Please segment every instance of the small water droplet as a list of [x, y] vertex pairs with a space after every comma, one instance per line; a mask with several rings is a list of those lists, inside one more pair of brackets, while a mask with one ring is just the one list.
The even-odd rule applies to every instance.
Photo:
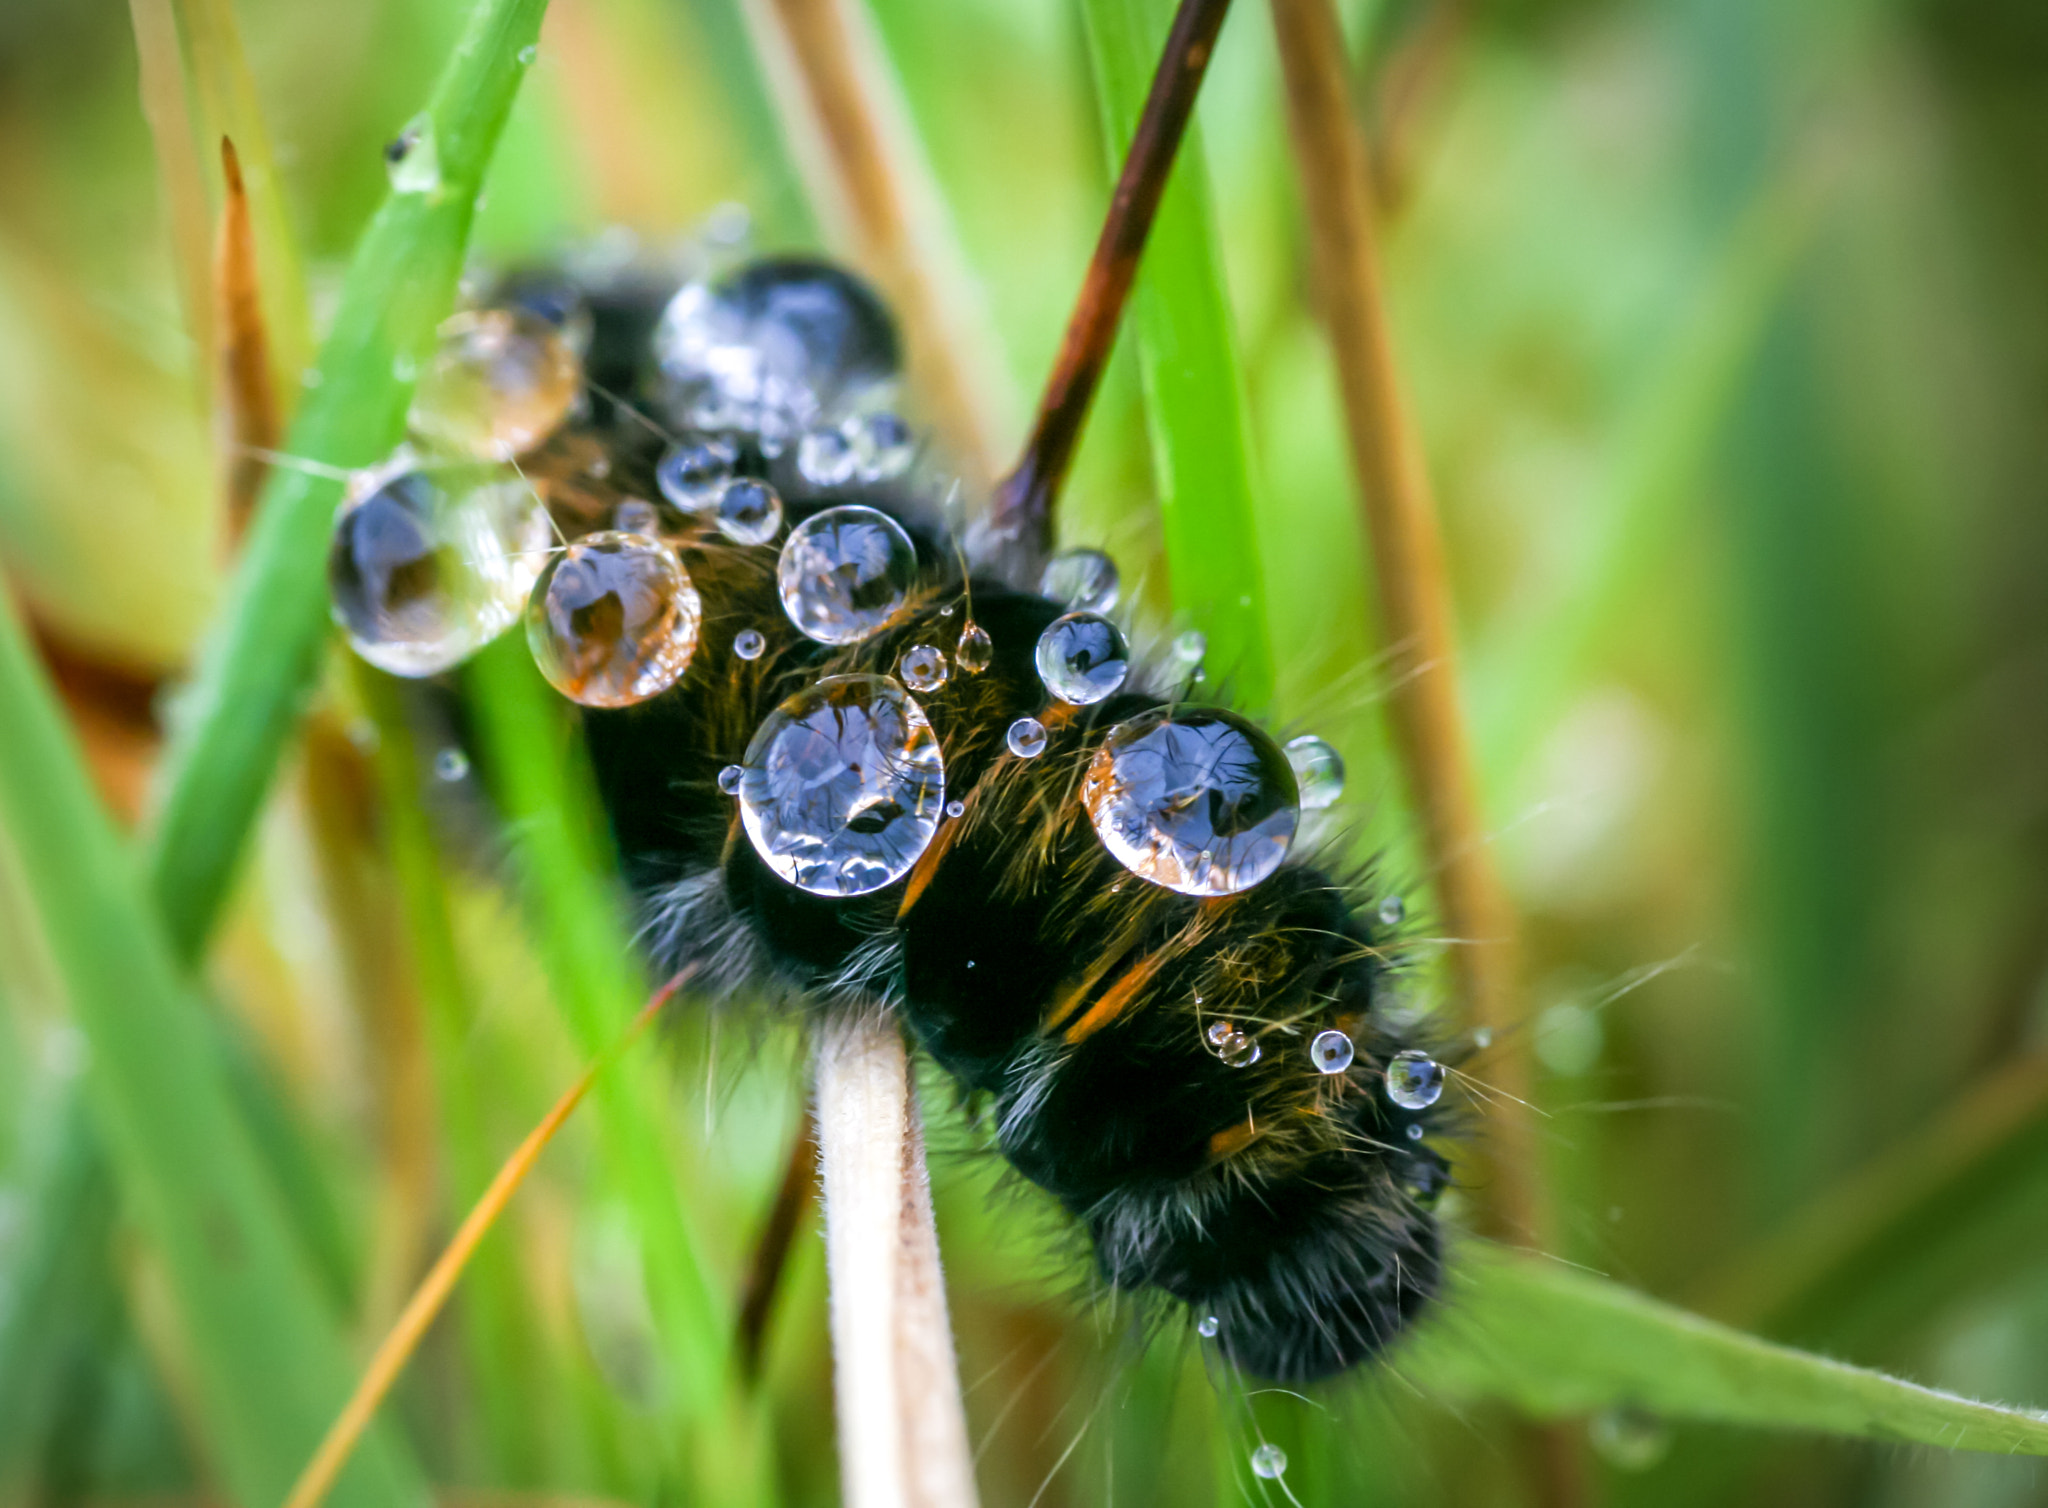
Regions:
[[1114, 561], [1106, 553], [1091, 549], [1074, 549], [1058, 553], [1048, 561], [1041, 576], [1040, 587], [1042, 595], [1065, 606], [1068, 610], [1106, 613], [1117, 604], [1120, 593], [1120, 576]]
[[653, 540], [660, 540], [664, 534], [660, 512], [652, 503], [636, 498], [627, 498], [612, 510], [610, 522], [613, 531], [634, 534]]
[[1241, 1032], [1234, 1031], [1217, 1047], [1218, 1055], [1227, 1067], [1238, 1068], [1248, 1067], [1258, 1062], [1262, 1055], [1262, 1048], [1257, 1038]]
[[528, 644], [544, 677], [566, 696], [587, 707], [621, 707], [643, 701], [669, 688], [684, 674], [697, 642], [702, 604], [688, 574], [671, 548], [635, 534], [600, 532], [584, 536], [550, 561], [535, 589], [527, 618]]
[[829, 676], [786, 700], [766, 717], [748, 745], [740, 791], [743, 822], [758, 855], [783, 879], [809, 893], [830, 896], [866, 895], [903, 877], [930, 843], [944, 805], [944, 770], [940, 744], [920, 706], [893, 677], [871, 675]]
[[1285, 1473], [1289, 1459], [1280, 1447], [1271, 1443], [1263, 1443], [1251, 1453], [1250, 1464], [1256, 1476], [1265, 1479], [1277, 1479]]
[[931, 645], [919, 644], [905, 650], [898, 663], [899, 676], [912, 691], [929, 692], [943, 687], [950, 675], [950, 667], [943, 652]]
[[1473, 1029], [1471, 1035], [1475, 1048], [1483, 1051], [1491, 1046], [1493, 1039], [1493, 1032], [1490, 1027], [1480, 1026]]
[[749, 478], [735, 478], [725, 483], [718, 494], [714, 516], [718, 530], [734, 543], [751, 546], [769, 543], [782, 526], [783, 508], [780, 496], [767, 483]]
[[419, 360], [410, 353], [402, 352], [393, 357], [392, 368], [394, 379], [403, 383], [413, 382], [419, 376]]
[[1640, 1408], [1624, 1405], [1604, 1410], [1593, 1417], [1589, 1424], [1589, 1440], [1597, 1454], [1618, 1469], [1634, 1472], [1646, 1471], [1660, 1463], [1669, 1452], [1672, 1442], [1672, 1431], [1665, 1421]]
[[1408, 1126], [1405, 1134], [1410, 1141], [1421, 1141], [1424, 1136], [1424, 1127], [1419, 1123], [1413, 1123]]
[[1312, 734], [1291, 739], [1284, 747], [1286, 757], [1295, 772], [1301, 795], [1301, 804], [1305, 810], [1321, 810], [1333, 805], [1342, 795], [1345, 779], [1345, 765], [1337, 750], [1324, 740]]
[[955, 662], [962, 671], [973, 674], [985, 671], [992, 662], [993, 646], [988, 632], [970, 619], [963, 626], [955, 651]]
[[591, 460], [586, 469], [586, 475], [592, 479], [603, 480], [610, 476], [612, 469], [612, 462], [608, 456], [600, 454]]
[[828, 489], [844, 486], [854, 479], [859, 469], [860, 459], [850, 438], [840, 427], [809, 430], [798, 441], [796, 467], [804, 479], [814, 486]]
[[1200, 675], [1207, 648], [1206, 636], [1197, 630], [1186, 630], [1173, 640], [1169, 653], [1170, 667], [1178, 680]]
[[[1236, 1029], [1233, 1023], [1227, 1020], [1219, 1019], [1210, 1023], [1205, 1032], [1205, 1039], [1212, 1048], [1220, 1048], [1226, 1040], [1236, 1034]], [[1200, 1003], [1199, 996], [1196, 1004]]]
[[530, 66], [536, 61], [538, 54], [537, 44], [530, 43], [519, 49], [517, 56], [520, 63], [526, 66]]
[[1377, 917], [1382, 924], [1390, 927], [1399, 925], [1405, 918], [1406, 912], [1405, 903], [1399, 895], [1389, 895], [1383, 899], [1377, 909]]
[[1082, 611], [1067, 614], [1051, 623], [1039, 638], [1034, 653], [1036, 668], [1046, 689], [1061, 700], [1074, 705], [1087, 705], [1102, 701], [1120, 689], [1128, 674], [1128, 652], [1122, 635], [1111, 621], [1097, 612]]
[[1217, 1334], [1220, 1327], [1220, 1323], [1217, 1316], [1212, 1314], [1203, 1316], [1197, 1323], [1196, 1328], [1198, 1334], [1204, 1338], [1212, 1338]]
[[1021, 758], [1037, 758], [1043, 751], [1047, 742], [1047, 734], [1045, 728], [1037, 719], [1026, 716], [1011, 722], [1005, 739], [1010, 752]]
[[737, 794], [740, 788], [744, 773], [740, 765], [728, 764], [720, 770], [717, 779], [720, 790], [729, 795]]
[[387, 175], [392, 191], [403, 194], [424, 194], [436, 192], [441, 188], [441, 171], [433, 120], [430, 114], [423, 112], [413, 118], [384, 149]]
[[470, 762], [466, 754], [459, 747], [449, 746], [441, 749], [435, 755], [433, 767], [435, 776], [442, 781], [452, 783], [462, 780], [469, 772]]
[[664, 497], [678, 508], [693, 511], [704, 509], [713, 503], [726, 482], [734, 476], [739, 460], [738, 447], [722, 437], [673, 445], [663, 453], [656, 467], [656, 482]]
[[751, 661], [760, 658], [767, 646], [766, 636], [756, 628], [744, 628], [736, 634], [733, 641], [733, 652], [740, 660]]
[[1347, 1033], [1331, 1029], [1320, 1032], [1312, 1041], [1309, 1050], [1312, 1061], [1318, 1072], [1329, 1075], [1340, 1074], [1349, 1068], [1355, 1057], [1354, 1044]]
[[948, 817], [957, 819], [964, 815], [966, 808], [964, 801], [956, 799], [947, 803], [945, 810]]
[[950, 603], [940, 609], [939, 617], [949, 619], [954, 616], [957, 610], [957, 604], [950, 604]]
[[889, 516], [868, 507], [849, 505], [823, 510], [794, 528], [783, 546], [777, 570], [779, 596], [789, 618], [806, 636], [818, 642], [837, 645], [861, 642], [883, 626], [903, 608], [917, 569], [916, 551], [905, 531]]
[[442, 323], [409, 410], [408, 426], [418, 439], [438, 449], [486, 460], [509, 460], [533, 450], [563, 426], [581, 395], [582, 365], [558, 328], [534, 313], [513, 307], [461, 311]]
[[1389, 1100], [1404, 1109], [1417, 1110], [1428, 1108], [1440, 1099], [1445, 1083], [1445, 1074], [1441, 1064], [1422, 1051], [1407, 1050], [1395, 1055], [1386, 1069], [1386, 1090]]
[[908, 471], [916, 458], [915, 436], [907, 423], [896, 413], [884, 409], [851, 422], [847, 427], [857, 461], [859, 478], [865, 483], [873, 484], [893, 479]]

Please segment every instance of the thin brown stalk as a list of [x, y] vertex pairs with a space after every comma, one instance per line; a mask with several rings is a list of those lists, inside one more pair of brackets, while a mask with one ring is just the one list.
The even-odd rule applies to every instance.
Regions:
[[240, 542], [269, 468], [259, 453], [279, 449], [282, 426], [271, 361], [269, 336], [262, 303], [255, 239], [239, 157], [231, 139], [221, 138], [224, 193], [213, 263], [214, 321], [219, 333], [217, 427], [220, 443], [227, 530], [231, 546]]
[[1395, 739], [1433, 868], [1444, 926], [1460, 943], [1449, 953], [1458, 995], [1471, 1023], [1494, 1037], [1488, 1075], [1499, 1096], [1488, 1126], [1489, 1169], [1480, 1189], [1488, 1232], [1510, 1240], [1542, 1244], [1547, 1228], [1528, 1108], [1530, 1073], [1515, 991], [1512, 913], [1495, 869], [1479, 808], [1473, 762], [1458, 696], [1458, 658], [1452, 602], [1438, 523], [1422, 450], [1396, 366], [1378, 263], [1368, 155], [1351, 108], [1339, 25], [1329, 0], [1272, 0], [1319, 295], [1338, 368], [1346, 429], [1374, 562], [1384, 642], [1407, 646], [1419, 668], [1389, 695]]
[[178, 290], [188, 333], [199, 353], [211, 352], [207, 194], [192, 133], [183, 60], [176, 20], [169, 0], [130, 0], [131, 20], [137, 43], [141, 104], [154, 147], [159, 183], [168, 217]]
[[741, 1374], [750, 1380], [758, 1377], [766, 1327], [796, 1233], [816, 1199], [818, 1155], [815, 1118], [806, 1106], [791, 1141], [783, 1175], [773, 1203], [749, 1262], [737, 1326], [736, 1348]]
[[903, 324], [912, 381], [971, 482], [985, 482], [995, 474], [997, 420], [984, 369], [971, 356], [976, 343], [958, 333], [964, 284], [935, 234], [921, 230], [919, 208], [935, 198], [922, 184], [908, 132], [890, 129], [890, 96], [880, 52], [858, 0], [771, 0], [771, 7], [829, 165], [827, 196], [839, 204], [850, 224], [859, 258], [888, 294]]
[[325, 1498], [381, 1404], [451, 1294], [465, 1267], [549, 1144], [582, 1101], [598, 1077], [640, 1035], [689, 976], [688, 970], [673, 977], [652, 995], [623, 1034], [586, 1069], [512, 1153], [417, 1289], [372, 1357], [357, 1386], [286, 1499], [284, 1508], [316, 1508]]
[[1023, 561], [1043, 556], [1051, 546], [1054, 504], [1071, 465], [1155, 216], [1231, 0], [1181, 0], [1113, 195], [1111, 204], [1021, 458], [998, 488], [990, 519], [991, 543], [1012, 546]]

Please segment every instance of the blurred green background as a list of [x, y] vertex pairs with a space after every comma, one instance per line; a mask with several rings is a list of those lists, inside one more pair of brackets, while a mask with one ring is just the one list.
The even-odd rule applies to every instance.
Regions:
[[[1346, 7], [1360, 101], [1378, 156], [1389, 293], [1446, 523], [1493, 841], [1524, 921], [1524, 974], [1562, 1255], [1768, 1334], [1978, 1396], [2048, 1404], [2048, 592], [2048, 8], [2036, 1], [1392, 0]], [[361, 1355], [490, 1173], [588, 1055], [549, 998], [579, 967], [448, 800], [337, 656], [305, 741], [267, 808], [206, 976], [268, 1119], [267, 1158]], [[117, 812], [142, 814], [160, 728], [227, 579], [212, 394], [182, 313], [175, 226], [142, 105], [132, 16], [115, 4], [12, 0], [0, 7], [0, 556]], [[651, 1182], [620, 1175], [592, 1118], [549, 1155], [390, 1410], [451, 1503], [708, 1502], [674, 1468], [673, 1395], [717, 1365], [677, 1354], [650, 1312]], [[1277, 719], [1336, 741], [1351, 765], [1346, 842], [1385, 853], [1427, 926], [1426, 886], [1381, 723], [1401, 655], [1378, 644], [1330, 360], [1316, 322], [1268, 15], [1241, 0], [1199, 112], [1248, 408]], [[1082, 1263], [1041, 1202], [1008, 1192], [936, 1083], [926, 1095], [963, 1371], [987, 1504], [1262, 1502], [1241, 1462], [1242, 1405], [1171, 1328], [1142, 1360], [1125, 1318], [1090, 1307]], [[717, 0], [557, 0], [490, 177], [475, 242], [486, 258], [544, 255], [614, 224], [663, 238], [739, 201], [765, 247], [828, 237], [791, 168], [741, 11]], [[1104, 207], [1108, 177], [1080, 17], [1065, 0], [869, 0], [942, 240], [957, 239], [974, 346], [1010, 445], [1021, 437]], [[200, 1504], [216, 1489], [189, 1349], [152, 1250], [111, 1210], [63, 1260], [54, 1340], [0, 1363], [0, 1502]], [[457, 0], [240, 0], [233, 8], [275, 175], [253, 179], [270, 298], [288, 304], [295, 263], [317, 329], [386, 177], [380, 149], [421, 105], [468, 12]], [[786, 1026], [735, 1019], [679, 1027], [637, 1081], [711, 1288], [727, 1307], [785, 1164], [802, 1097], [802, 1049]], [[2048, 1501], [2039, 1466], [1911, 1448], [1785, 1441], [1611, 1416], [1585, 1422], [1592, 1501], [1991, 1506]], [[1507, 1419], [1411, 1396], [1397, 1366], [1327, 1400], [1254, 1399], [1304, 1503], [1511, 1503], [1523, 1474]], [[23, 1301], [65, 1159], [64, 1107], [86, 1057], [28, 901], [32, 881], [0, 842], [0, 1320]], [[1170, 615], [1135, 362], [1119, 352], [1066, 509], [1067, 538], [1111, 549], [1157, 619]], [[771, 1320], [764, 1390], [780, 1501], [833, 1501], [821, 1247], [810, 1225]], [[216, 135], [248, 110], [195, 75], [190, 139], [211, 185]], [[182, 6], [188, 48], [225, 6]]]

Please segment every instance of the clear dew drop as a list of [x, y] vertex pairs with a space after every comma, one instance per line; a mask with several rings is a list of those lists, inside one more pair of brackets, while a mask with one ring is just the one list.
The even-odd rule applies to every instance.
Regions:
[[1341, 1074], [1351, 1066], [1355, 1056], [1354, 1044], [1348, 1034], [1334, 1029], [1319, 1032], [1309, 1045], [1310, 1059], [1318, 1072], [1328, 1075]]
[[546, 559], [553, 535], [547, 513], [516, 473], [489, 466], [421, 468], [403, 453], [385, 466], [356, 474], [334, 526], [327, 563], [331, 613], [360, 657], [391, 674], [418, 678], [448, 670], [494, 638], [516, 619]]
[[904, 605], [916, 572], [916, 552], [907, 534], [894, 520], [872, 508], [850, 505], [823, 510], [794, 528], [783, 546], [777, 569], [779, 595], [787, 615], [800, 631], [817, 642], [837, 645], [861, 642], [886, 624]]
[[933, 645], [919, 644], [906, 649], [898, 661], [898, 675], [911, 690], [922, 693], [937, 690], [945, 684], [950, 676], [950, 667], [944, 653]]
[[537, 60], [538, 48], [536, 44], [530, 43], [520, 49], [517, 55], [519, 62], [525, 66], [530, 66]]
[[947, 803], [945, 809], [946, 814], [949, 818], [958, 819], [964, 815], [966, 808], [964, 801], [956, 799]]
[[704, 510], [714, 503], [723, 487], [735, 474], [739, 461], [739, 448], [728, 439], [713, 438], [672, 445], [663, 454], [656, 465], [656, 482], [664, 497], [677, 508], [692, 511]]
[[1057, 553], [1048, 562], [1041, 575], [1040, 588], [1042, 595], [1075, 611], [1106, 613], [1116, 605], [1120, 595], [1120, 574], [1113, 559], [1101, 551], [1090, 549], [1074, 549]]
[[1313, 735], [1305, 735], [1291, 740], [1283, 747], [1286, 756], [1295, 773], [1301, 796], [1301, 805], [1306, 810], [1321, 810], [1329, 807], [1341, 798], [1345, 781], [1345, 767], [1341, 756], [1327, 741]]
[[1220, 1048], [1227, 1039], [1237, 1034], [1233, 1022], [1219, 1019], [1210, 1023], [1205, 1032], [1205, 1039], [1212, 1048]]
[[903, 877], [928, 845], [945, 805], [941, 745], [919, 705], [893, 677], [871, 675], [829, 676], [780, 704], [762, 723], [747, 748], [739, 792], [744, 826], [758, 854], [784, 881], [824, 897], [869, 894]]
[[1237, 893], [1259, 883], [1281, 866], [1300, 821], [1295, 775], [1277, 744], [1251, 721], [1225, 709], [1187, 706], [1147, 713], [1112, 728], [1092, 758], [1082, 786], [1082, 801], [1106, 849], [1138, 877], [1184, 894], [1210, 896]]
[[481, 460], [509, 460], [537, 448], [562, 426], [577, 403], [582, 389], [582, 365], [558, 328], [536, 314], [515, 307], [461, 311], [442, 323], [413, 397], [407, 425], [418, 440], [436, 449]]
[[1011, 753], [1021, 758], [1030, 759], [1038, 757], [1043, 751], [1047, 742], [1047, 734], [1043, 724], [1033, 717], [1019, 717], [1009, 725], [1006, 736], [1006, 743]]
[[988, 632], [970, 618], [963, 626], [955, 651], [955, 662], [964, 673], [977, 674], [987, 669], [992, 662], [993, 646]]
[[765, 635], [759, 629], [747, 628], [739, 631], [734, 637], [732, 646], [734, 655], [745, 662], [759, 659], [766, 650], [767, 642]]
[[841, 427], [813, 429], [803, 435], [797, 445], [796, 468], [807, 483], [820, 488], [837, 488], [852, 482], [860, 470], [860, 459], [853, 442]]
[[660, 510], [653, 504], [643, 499], [628, 498], [617, 505], [611, 512], [610, 527], [615, 531], [642, 535], [651, 538], [662, 538], [666, 535]]
[[437, 192], [441, 186], [441, 169], [433, 119], [430, 113], [423, 112], [413, 118], [383, 150], [388, 180], [393, 191], [402, 194], [425, 194]]
[[1186, 630], [1173, 640], [1168, 652], [1168, 672], [1175, 681], [1191, 680], [1200, 677], [1207, 650], [1206, 636], [1196, 630]]
[[749, 478], [735, 478], [725, 483], [719, 491], [712, 516], [720, 533], [735, 543], [748, 546], [767, 544], [781, 530], [784, 506], [779, 495], [768, 483]]
[[701, 619], [700, 597], [673, 550], [646, 536], [608, 531], [586, 535], [550, 561], [535, 588], [527, 615], [528, 644], [544, 677], [571, 700], [592, 707], [625, 707], [659, 694], [680, 679], [696, 647]]
[[1405, 1134], [1410, 1141], [1421, 1141], [1425, 1135], [1423, 1126], [1419, 1123], [1413, 1123], [1408, 1126]]
[[458, 782], [466, 777], [470, 769], [470, 762], [466, 754], [458, 747], [448, 746], [439, 750], [434, 757], [433, 770], [437, 779], [447, 783]]
[[856, 456], [860, 481], [870, 484], [891, 480], [907, 472], [916, 459], [916, 439], [908, 424], [896, 413], [884, 409], [850, 422], [847, 426]]
[[717, 782], [721, 791], [728, 795], [737, 794], [740, 789], [744, 773], [740, 765], [730, 764], [721, 768], [717, 778]]
[[1288, 1460], [1285, 1452], [1278, 1446], [1269, 1442], [1260, 1445], [1251, 1453], [1250, 1462], [1254, 1474], [1261, 1478], [1270, 1480], [1280, 1478], [1287, 1470]]
[[1658, 1465], [1670, 1451], [1674, 1433], [1665, 1421], [1641, 1408], [1622, 1405], [1601, 1411], [1588, 1422], [1588, 1438], [1596, 1453], [1611, 1465], [1621, 1470], [1635, 1472], [1646, 1471]]
[[1202, 1317], [1196, 1324], [1197, 1333], [1204, 1338], [1213, 1338], [1218, 1332], [1220, 1328], [1220, 1323], [1217, 1316], [1210, 1314]]
[[1233, 1031], [1217, 1047], [1218, 1055], [1226, 1066], [1234, 1068], [1248, 1067], [1258, 1062], [1262, 1055], [1262, 1048], [1257, 1038], [1243, 1032]]
[[1413, 1110], [1425, 1109], [1435, 1104], [1442, 1095], [1446, 1077], [1442, 1065], [1421, 1051], [1408, 1050], [1397, 1054], [1390, 1060], [1386, 1072], [1386, 1090], [1388, 1099], [1401, 1108]]
[[1071, 612], [1050, 624], [1040, 636], [1033, 655], [1041, 681], [1052, 695], [1072, 705], [1089, 705], [1106, 699], [1120, 689], [1128, 676], [1128, 651], [1122, 635], [1111, 621], [1096, 611]]
[[1406, 917], [1406, 908], [1403, 899], [1397, 895], [1390, 895], [1382, 899], [1376, 911], [1377, 918], [1384, 926], [1398, 926]]

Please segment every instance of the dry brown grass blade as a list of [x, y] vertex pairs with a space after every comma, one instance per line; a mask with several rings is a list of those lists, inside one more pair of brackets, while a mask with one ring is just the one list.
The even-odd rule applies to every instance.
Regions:
[[151, 134], [170, 232], [179, 293], [189, 335], [200, 353], [212, 350], [206, 189], [193, 136], [178, 29], [170, 0], [130, 0], [131, 20], [137, 43], [142, 109]]
[[1000, 447], [990, 374], [971, 355], [980, 344], [961, 331], [964, 281], [927, 222], [934, 197], [921, 180], [908, 132], [892, 131], [880, 49], [858, 0], [772, 0], [770, 7], [829, 166], [825, 188], [849, 221], [860, 262], [882, 287], [903, 324], [911, 382], [971, 483], [985, 484], [994, 476]]
[[267, 324], [263, 310], [254, 229], [238, 154], [230, 138], [221, 138], [224, 193], [213, 263], [214, 322], [220, 339], [215, 377], [220, 387], [216, 411], [229, 545], [240, 543], [269, 467], [257, 453], [278, 449], [283, 425], [274, 381]]
[[693, 972], [686, 969], [657, 989], [617, 1041], [590, 1064], [509, 1157], [421, 1283], [364, 1370], [356, 1388], [287, 1497], [284, 1508], [315, 1508], [323, 1501], [382, 1402], [446, 1302], [465, 1267], [551, 1141], [573, 1113], [601, 1073], [638, 1037]]

